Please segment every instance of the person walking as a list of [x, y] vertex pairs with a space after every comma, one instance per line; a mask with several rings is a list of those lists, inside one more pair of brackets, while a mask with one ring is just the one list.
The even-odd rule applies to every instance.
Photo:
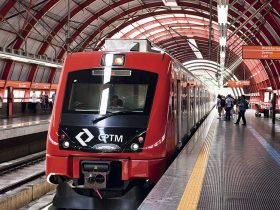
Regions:
[[3, 100], [1, 96], [0, 95], [0, 115], [2, 115], [2, 114]]
[[225, 118], [224, 113], [226, 106], [226, 101], [225, 96], [221, 95], [221, 108], [222, 106], [221, 116]]
[[44, 96], [43, 92], [41, 93], [39, 99], [40, 97], [40, 105], [42, 111], [43, 109], [43, 104]]
[[46, 94], [45, 93], [42, 97], [42, 103], [43, 111], [46, 112], [48, 108], [48, 95]]
[[248, 110], [248, 103], [245, 99], [245, 97], [246, 96], [242, 95], [240, 100], [239, 101], [238, 105], [239, 107], [238, 119], [237, 120], [234, 124], [239, 124], [241, 117], [243, 122], [242, 126], [243, 125], [246, 126], [246, 122], [245, 113], [247, 108]]
[[37, 96], [35, 92], [36, 91], [34, 91], [31, 97], [31, 100], [33, 109], [33, 113], [36, 113], [36, 106], [37, 100]]
[[218, 119], [221, 119], [222, 111], [223, 111], [222, 102], [221, 104], [222, 100], [222, 99], [221, 95], [218, 95], [217, 100], [216, 106], [218, 110], [218, 115], [219, 115]]

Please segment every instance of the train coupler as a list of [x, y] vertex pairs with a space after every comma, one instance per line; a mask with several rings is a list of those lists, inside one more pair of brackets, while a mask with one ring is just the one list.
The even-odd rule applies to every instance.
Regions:
[[84, 179], [84, 187], [90, 189], [104, 189], [107, 187], [107, 183], [108, 175], [110, 172], [110, 161], [82, 161], [81, 164], [81, 171], [83, 175]]

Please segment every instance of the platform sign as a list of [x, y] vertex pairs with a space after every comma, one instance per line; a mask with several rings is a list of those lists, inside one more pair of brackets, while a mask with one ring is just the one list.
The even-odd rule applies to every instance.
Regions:
[[31, 88], [36, 89], [41, 89], [46, 90], [50, 89], [51, 84], [49, 83], [32, 83]]
[[242, 46], [242, 58], [245, 59], [279, 59], [280, 61], [280, 46]]
[[241, 80], [237, 81], [228, 80], [228, 87], [235, 88], [242, 88], [242, 87], [250, 85], [250, 81], [245, 80]]
[[30, 88], [30, 86], [31, 82], [15, 81], [7, 81], [5, 86], [8, 87], [10, 86], [11, 87], [19, 89], [26, 89]]

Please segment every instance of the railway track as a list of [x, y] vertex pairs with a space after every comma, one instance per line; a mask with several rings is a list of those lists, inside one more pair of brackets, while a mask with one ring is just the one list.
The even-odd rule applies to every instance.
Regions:
[[1, 164], [0, 165], [0, 194], [3, 194], [9, 191], [19, 187], [38, 178], [45, 175], [45, 151], [34, 154], [11, 161]]

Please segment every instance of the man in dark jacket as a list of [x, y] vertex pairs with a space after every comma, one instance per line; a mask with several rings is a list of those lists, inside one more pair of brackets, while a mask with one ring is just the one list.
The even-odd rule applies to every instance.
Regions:
[[242, 125], [246, 126], [246, 121], [245, 114], [246, 110], [248, 107], [248, 103], [245, 99], [245, 96], [243, 95], [242, 94], [241, 98], [238, 103], [239, 109], [238, 118], [236, 122], [233, 124], [239, 124], [240, 119], [242, 118], [243, 123]]

